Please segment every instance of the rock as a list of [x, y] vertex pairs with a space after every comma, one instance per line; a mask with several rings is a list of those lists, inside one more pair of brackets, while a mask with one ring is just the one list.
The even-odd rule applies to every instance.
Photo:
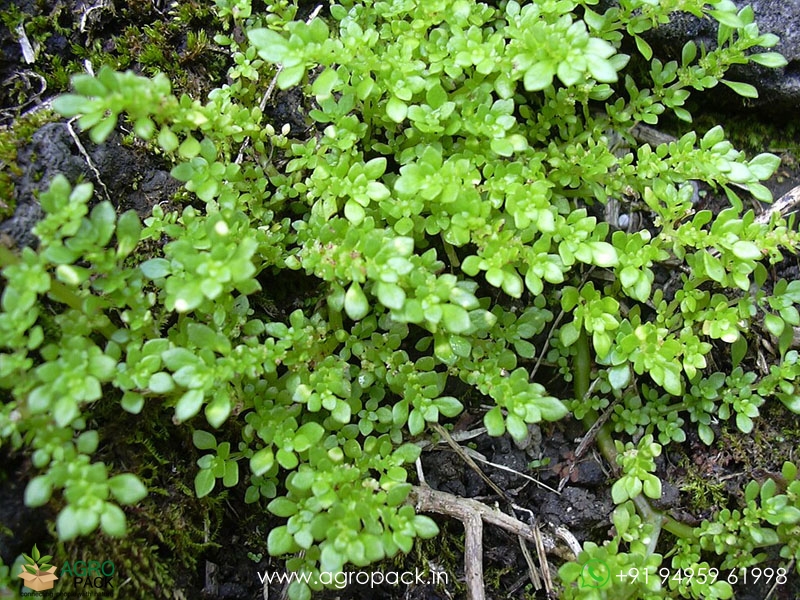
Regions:
[[[773, 33], [781, 39], [776, 47], [766, 50], [757, 48], [753, 51], [778, 51], [788, 60], [788, 66], [778, 69], [769, 69], [753, 63], [746, 65], [734, 65], [725, 78], [735, 81], [743, 81], [754, 85], [759, 91], [759, 98], [751, 100], [739, 97], [722, 84], [713, 90], [713, 96], [715, 105], [721, 100], [732, 107], [741, 107], [745, 102], [751, 106], [767, 106], [777, 114], [777, 111], [800, 107], [800, 25], [800, 3], [781, 0], [733, 0], [740, 9], [751, 4], [761, 33]], [[700, 20], [687, 13], [674, 13], [671, 22], [644, 36], [654, 49], [654, 55], [664, 60], [680, 59], [682, 46], [689, 40], [694, 40], [699, 45], [704, 44], [708, 48], [716, 47], [717, 22], [711, 19]]]
[[[32, 142], [19, 151], [17, 163], [22, 173], [14, 182], [17, 209], [13, 216], [0, 224], [0, 233], [10, 237], [17, 247], [36, 246], [37, 241], [31, 230], [43, 215], [37, 199], [57, 174], [62, 174], [74, 185], [81, 181], [90, 181], [95, 185], [93, 203], [106, 199], [105, 191], [69, 133], [66, 123], [59, 122], [45, 125], [32, 135]], [[123, 145], [119, 134], [115, 133], [101, 145], [93, 145], [84, 134], [81, 138], [86, 151], [107, 189], [109, 198], [120, 213], [132, 208], [142, 217], [149, 216], [154, 205], [169, 200], [181, 184], [170, 176], [161, 160], [133, 147]]]

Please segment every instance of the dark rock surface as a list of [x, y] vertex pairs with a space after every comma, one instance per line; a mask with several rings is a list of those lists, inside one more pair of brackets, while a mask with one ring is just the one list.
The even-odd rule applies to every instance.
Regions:
[[144, 218], [150, 214], [153, 205], [170, 199], [181, 184], [172, 179], [159, 160], [134, 147], [123, 145], [119, 134], [115, 133], [102, 145], [94, 145], [83, 135], [82, 143], [91, 162], [100, 176], [99, 180], [73, 139], [65, 122], [46, 124], [34, 134], [31, 143], [20, 150], [17, 162], [22, 174], [15, 180], [16, 210], [13, 217], [0, 224], [0, 233], [9, 236], [17, 246], [35, 246], [36, 239], [30, 230], [43, 215], [37, 199], [39, 194], [46, 189], [57, 174], [62, 174], [74, 185], [81, 181], [91, 181], [95, 187], [95, 201], [106, 200], [106, 193], [120, 213], [133, 208]]
[[[761, 33], [773, 33], [780, 38], [779, 45], [768, 50], [753, 49], [757, 51], [778, 51], [787, 59], [788, 65], [779, 69], [769, 69], [753, 63], [746, 65], [735, 65], [728, 73], [727, 79], [748, 82], [759, 89], [759, 99], [747, 100], [747, 104], [766, 108], [776, 117], [781, 111], [800, 107], [800, 2], [783, 0], [733, 0], [740, 9], [751, 4]], [[686, 41], [692, 40], [709, 48], [716, 47], [717, 22], [710, 19], [700, 20], [687, 13], [675, 13], [670, 23], [644, 36], [654, 48], [655, 56], [665, 59], [680, 59], [681, 50]], [[720, 85], [713, 92], [714, 103], [718, 103], [721, 95], [732, 108], [742, 106], [743, 100]]]

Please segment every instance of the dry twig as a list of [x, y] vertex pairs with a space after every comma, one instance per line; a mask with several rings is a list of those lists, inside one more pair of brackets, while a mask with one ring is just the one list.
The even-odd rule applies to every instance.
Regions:
[[796, 186], [773, 203], [769, 210], [765, 211], [756, 217], [755, 222], [765, 224], [769, 223], [772, 217], [776, 213], [783, 217], [792, 212], [800, 202], [800, 186]]
[[[283, 69], [283, 64], [279, 64], [277, 68], [275, 74], [259, 104], [262, 114], [265, 109], [267, 104], [273, 93], [279, 76]], [[250, 143], [250, 137], [245, 138], [240, 147], [239, 153], [234, 161], [235, 164], [241, 164], [244, 156], [244, 153]], [[317, 17], [323, 6], [320, 3], [312, 12], [306, 20], [306, 24], [310, 24], [313, 19]]]
[[66, 123], [68, 131], [80, 153], [95, 176], [100, 187], [102, 187], [106, 200], [111, 201], [110, 195], [107, 187], [103, 181], [97, 168], [81, 142], [78, 136], [73, 129], [72, 124], [78, 117], [74, 117]]
[[[482, 573], [477, 570], [482, 564], [482, 544], [477, 536], [483, 529], [477, 525], [481, 521], [498, 526], [526, 540], [534, 542], [539, 550], [545, 552], [553, 552], [556, 548], [555, 538], [546, 532], [537, 531], [529, 525], [501, 511], [469, 498], [463, 498], [444, 492], [434, 490], [426, 486], [413, 486], [410, 497], [418, 512], [431, 512], [456, 518], [464, 524], [468, 543], [465, 544], [465, 572], [467, 576], [467, 596], [469, 600], [483, 600], [484, 594]], [[474, 545], [475, 539], [479, 541], [478, 546]], [[541, 541], [541, 545], [537, 541], [537, 535]]]
[[[531, 581], [538, 590], [541, 586], [538, 574], [541, 573], [545, 589], [549, 594], [553, 588], [546, 556], [547, 549], [541, 532], [535, 522], [535, 514], [530, 510], [517, 506], [504, 490], [500, 488], [479, 468], [467, 451], [460, 447], [445, 429], [438, 424], [433, 424], [433, 428], [470, 467], [497, 493], [507, 502], [512, 509], [524, 510], [530, 514], [531, 524], [524, 533], [514, 531], [518, 536], [524, 557], [528, 565]], [[477, 527], [474, 517], [469, 514], [454, 515], [464, 522], [466, 540], [465, 545], [465, 570], [468, 589], [468, 597], [472, 600], [481, 600], [484, 596], [482, 575], [476, 580], [476, 572], [482, 572], [482, 546], [475, 550], [475, 538], [482, 530]], [[532, 540], [535, 545], [539, 561], [538, 573], [524, 540]], [[517, 523], [522, 524], [516, 517], [508, 517]], [[552, 538], [547, 538], [552, 548], [554, 547]], [[491, 466], [500, 466], [490, 462]], [[518, 472], [505, 468], [523, 476]]]

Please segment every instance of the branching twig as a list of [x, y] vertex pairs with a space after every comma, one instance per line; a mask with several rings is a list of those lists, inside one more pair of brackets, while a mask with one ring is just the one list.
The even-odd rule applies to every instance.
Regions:
[[464, 451], [474, 459], [484, 464], [500, 470], [506, 471], [532, 482], [541, 488], [549, 491], [558, 495], [560, 495], [559, 491], [524, 473], [501, 464], [491, 462], [478, 452], [468, 448], [464, 448]]
[[[475, 514], [481, 517], [485, 522], [499, 527], [513, 534], [521, 536], [527, 540], [534, 541], [534, 532], [529, 525], [497, 509], [470, 498], [462, 498], [446, 492], [435, 490], [426, 486], [413, 486], [409, 497], [419, 512], [431, 512], [448, 516], [463, 520]], [[541, 534], [543, 546], [546, 552], [553, 552], [556, 548], [556, 543], [554, 537], [543, 530]]]
[[[273, 93], [279, 76], [283, 70], [283, 64], [279, 64], [275, 73], [267, 89], [260, 102], [259, 106], [262, 113], [263, 113], [269, 100]], [[236, 158], [234, 161], [235, 164], [241, 164], [245, 151], [250, 144], [251, 138], [248, 136], [243, 140]], [[312, 12], [306, 20], [306, 24], [310, 24], [313, 19], [317, 17], [323, 6], [320, 3]]]
[[35, 61], [35, 52], [27, 36], [23, 23], [20, 23], [17, 27], [15, 31], [17, 35], [23, 57], [27, 64], [33, 64]]
[[483, 520], [479, 514], [473, 513], [465, 515], [462, 520], [465, 531], [465, 576], [467, 588], [468, 598], [472, 600], [484, 600], [485, 594], [483, 579], [483, 549], [482, 544]]
[[769, 223], [773, 215], [777, 213], [783, 218], [794, 209], [800, 202], [800, 186], [797, 186], [782, 196], [766, 211], [757, 216], [755, 220], [757, 223], [764, 224]]
[[102, 187], [106, 200], [111, 201], [108, 189], [102, 179], [99, 172], [91, 158], [72, 127], [72, 123], [78, 118], [74, 117], [66, 123], [68, 131], [80, 153], [95, 176], [100, 187]]
[[513, 501], [504, 490], [503, 490], [488, 477], [465, 451], [460, 445], [455, 442], [447, 431], [442, 426], [437, 423], [433, 423], [432, 427], [464, 461], [470, 467], [481, 477], [487, 485], [509, 504], [513, 504]]
[[[531, 580], [535, 587], [540, 588], [538, 575], [530, 553], [525, 545], [525, 540], [533, 540], [536, 547], [545, 588], [548, 593], [552, 591], [552, 582], [549, 572], [545, 554], [546, 550], [540, 530], [533, 524], [528, 527], [527, 533], [517, 533], [531, 576]], [[474, 545], [474, 537], [479, 531], [475, 524], [475, 519], [471, 516], [467, 518], [459, 518], [464, 522], [467, 545], [465, 549], [465, 567], [468, 589], [468, 597], [472, 599], [483, 599], [483, 587], [482, 576], [478, 589], [475, 577], [478, 559], [482, 566], [482, 557], [477, 556], [469, 543], [471, 539]], [[517, 508], [508, 494], [493, 482], [475, 463], [470, 454], [458, 445], [441, 425], [434, 423], [433, 427], [448, 444], [483, 480], [509, 504], [512, 509]], [[522, 474], [512, 470], [489, 462], [493, 466], [500, 467], [518, 474]], [[522, 509], [530, 514], [531, 521], [535, 518], [533, 512], [526, 509]], [[521, 524], [514, 516], [509, 518]], [[551, 543], [553, 538], [548, 538]]]
[[467, 599], [472, 600], [483, 600], [484, 590], [482, 572], [482, 541], [478, 534], [482, 532], [482, 521], [498, 526], [520, 537], [535, 543], [540, 553], [551, 552], [557, 548], [554, 538], [545, 532], [537, 531], [527, 524], [498, 510], [470, 498], [463, 498], [444, 492], [434, 490], [426, 486], [413, 486], [409, 499], [414, 503], [417, 512], [431, 512], [453, 517], [465, 524], [465, 571], [467, 582]]

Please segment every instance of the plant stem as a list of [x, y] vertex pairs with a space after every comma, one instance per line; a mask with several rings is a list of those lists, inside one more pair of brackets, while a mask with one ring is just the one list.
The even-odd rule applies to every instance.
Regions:
[[[653, 509], [645, 497], [641, 494], [632, 500], [644, 522], [654, 525], [654, 540], [649, 547], [655, 549], [659, 533], [662, 528], [679, 537], [686, 538], [694, 536], [692, 527], [678, 521], [671, 517]], [[591, 354], [588, 336], [586, 330], [582, 328], [576, 344], [576, 355], [574, 363], [574, 388], [576, 399], [585, 401], [590, 387], [591, 371]], [[598, 430], [595, 438], [602, 455], [612, 467], [616, 465], [617, 451], [607, 422]], [[590, 410], [582, 421], [588, 431], [599, 416], [595, 410]]]

